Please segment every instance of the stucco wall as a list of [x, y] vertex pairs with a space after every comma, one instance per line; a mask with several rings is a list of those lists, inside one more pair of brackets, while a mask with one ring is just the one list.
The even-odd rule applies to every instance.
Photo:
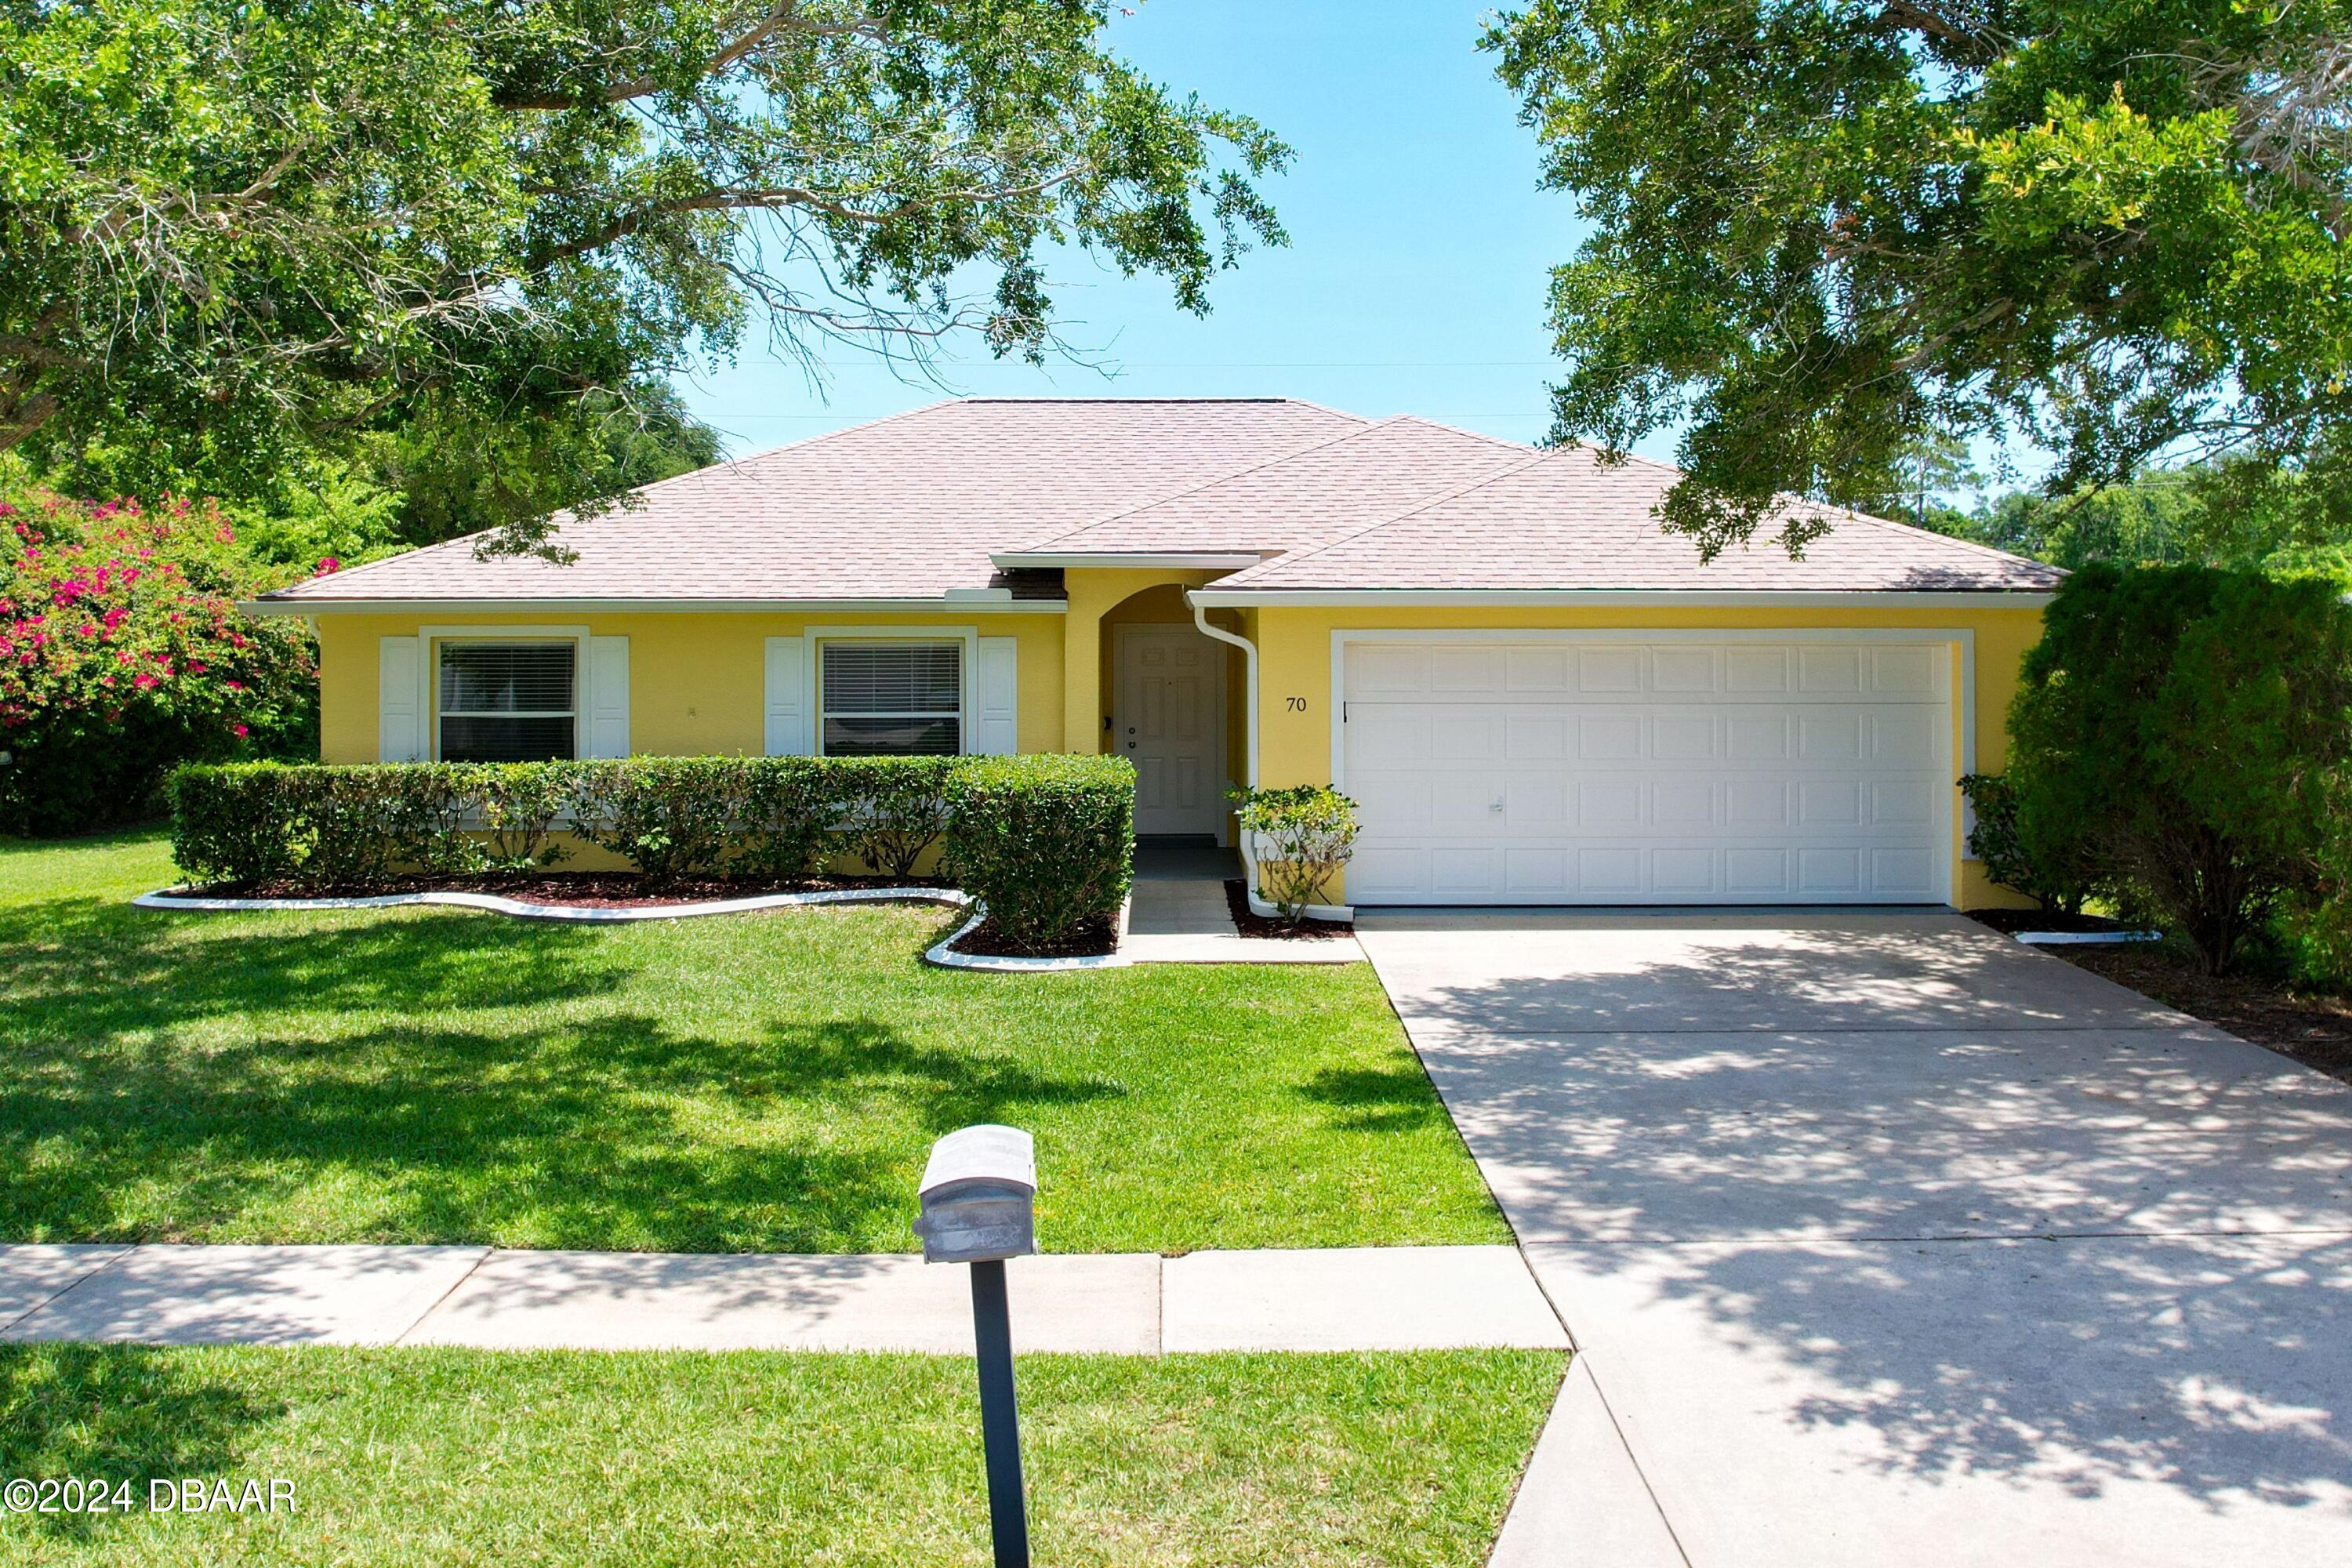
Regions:
[[[752, 614], [539, 616], [500, 614], [478, 617], [479, 624], [507, 627], [587, 625], [592, 634], [630, 638], [630, 746], [634, 752], [656, 754], [757, 754], [764, 751], [764, 640], [773, 637], [795, 637], [810, 626], [974, 626], [982, 636], [1018, 637], [1018, 745], [1023, 752], [1062, 749], [1063, 700], [1062, 616], [1013, 614], [917, 616], [854, 614], [795, 616]], [[421, 626], [462, 625], [460, 616], [333, 615], [320, 617], [322, 760], [333, 763], [377, 760], [379, 637], [415, 635]]]

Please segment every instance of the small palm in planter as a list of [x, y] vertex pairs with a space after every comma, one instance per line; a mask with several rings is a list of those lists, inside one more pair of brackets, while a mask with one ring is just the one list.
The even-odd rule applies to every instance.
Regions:
[[1258, 897], [1276, 907], [1293, 927], [1301, 923], [1309, 906], [1326, 902], [1332, 884], [1349, 860], [1359, 830], [1356, 802], [1328, 785], [1303, 785], [1275, 789], [1255, 788], [1231, 791], [1241, 829], [1255, 837]]

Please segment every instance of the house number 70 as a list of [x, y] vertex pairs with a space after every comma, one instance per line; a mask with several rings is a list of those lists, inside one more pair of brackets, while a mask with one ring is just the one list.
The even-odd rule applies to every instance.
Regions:
[[1307, 710], [1307, 703], [1305, 698], [1297, 696], [1286, 697], [1286, 710], [1294, 712], [1302, 712]]

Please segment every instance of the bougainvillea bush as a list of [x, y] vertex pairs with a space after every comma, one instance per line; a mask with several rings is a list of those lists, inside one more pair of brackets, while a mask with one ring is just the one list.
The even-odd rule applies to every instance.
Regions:
[[237, 611], [236, 602], [275, 584], [239, 550], [232, 528], [210, 504], [72, 501], [50, 499], [24, 509], [0, 504], [0, 831], [49, 835], [83, 831], [157, 814], [159, 784], [181, 762], [316, 753], [316, 663], [308, 631], [295, 619], [255, 619]]

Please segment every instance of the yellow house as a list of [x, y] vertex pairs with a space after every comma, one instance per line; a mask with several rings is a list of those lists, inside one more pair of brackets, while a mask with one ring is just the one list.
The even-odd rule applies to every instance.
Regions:
[[312, 617], [320, 637], [326, 762], [685, 754], [1117, 751], [1137, 763], [1139, 834], [1232, 837], [1227, 784], [1333, 783], [1360, 802], [1363, 830], [1345, 893], [1352, 904], [2001, 902], [1967, 851], [1960, 773], [2000, 767], [2007, 702], [2058, 574], [2038, 563], [1881, 520], [1844, 512], [1800, 561], [1765, 544], [1705, 563], [1652, 515], [1673, 469], [1523, 447], [1407, 417], [1370, 421], [1291, 399], [958, 399], [646, 487], [631, 507], [562, 527], [568, 561], [478, 559], [466, 541], [420, 550], [267, 595], [258, 610]]

